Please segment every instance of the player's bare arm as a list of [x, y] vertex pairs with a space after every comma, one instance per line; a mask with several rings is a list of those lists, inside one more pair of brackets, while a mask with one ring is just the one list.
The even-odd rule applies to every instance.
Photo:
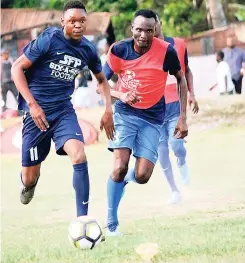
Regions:
[[189, 96], [188, 100], [189, 106], [193, 105], [193, 109], [192, 110], [194, 114], [198, 113], [199, 109], [198, 103], [195, 98], [194, 90], [193, 85], [193, 75], [189, 66], [190, 65], [186, 65], [186, 70], [185, 75], [187, 83], [188, 90], [189, 92]]
[[134, 90], [129, 91], [125, 93], [115, 90], [112, 89], [111, 92], [111, 96], [112, 98], [121, 100], [124, 103], [128, 103], [126, 104], [132, 105], [140, 101], [140, 96], [138, 96], [136, 91]]
[[95, 74], [95, 76], [98, 82], [98, 89], [102, 95], [105, 103], [105, 108], [106, 106], [105, 112], [101, 118], [100, 127], [101, 130], [105, 129], [108, 139], [113, 140], [114, 136], [114, 130], [115, 132], [114, 126], [112, 114], [113, 114], [112, 109], [111, 100], [110, 87], [106, 78], [103, 72], [99, 72], [101, 73]]
[[24, 72], [24, 70], [26, 70], [32, 66], [32, 62], [23, 54], [14, 62], [11, 69], [11, 73], [16, 87], [26, 101], [29, 107], [30, 111], [30, 113], [37, 127], [42, 131], [46, 131], [49, 126], [49, 125], [46, 119], [45, 113], [34, 98], [28, 86], [26, 78]]
[[187, 89], [188, 91], [186, 79], [182, 71], [180, 69], [175, 75], [176, 78], [178, 83], [178, 90], [180, 105], [180, 115], [179, 120], [175, 129], [174, 136], [179, 139], [181, 138], [185, 138], [188, 134], [188, 127], [186, 121], [186, 117], [187, 97]]
[[[140, 97], [138, 95], [137, 97], [137, 92], [134, 90], [129, 90], [128, 92], [124, 92], [124, 93], [117, 90], [113, 88], [111, 88], [110, 93], [111, 91], [111, 96], [113, 99], [120, 100], [124, 103], [131, 105], [135, 104], [135, 103], [140, 101]], [[114, 73], [108, 64], [106, 63], [105, 67], [104, 65], [104, 70], [107, 80], [111, 79]], [[97, 92], [100, 93], [100, 92], [97, 88]]]

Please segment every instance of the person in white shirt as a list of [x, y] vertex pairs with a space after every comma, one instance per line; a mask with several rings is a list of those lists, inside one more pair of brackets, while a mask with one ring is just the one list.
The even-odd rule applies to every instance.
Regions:
[[230, 95], [234, 93], [234, 85], [232, 81], [230, 68], [227, 62], [225, 61], [224, 60], [224, 52], [222, 51], [218, 51], [216, 55], [216, 59], [218, 63], [216, 70], [216, 73], [217, 83], [210, 88], [211, 91], [213, 89], [218, 86], [220, 95], [228, 94]]

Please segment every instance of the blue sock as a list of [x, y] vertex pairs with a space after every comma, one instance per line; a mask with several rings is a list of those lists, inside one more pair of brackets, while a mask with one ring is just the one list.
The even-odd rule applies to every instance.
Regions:
[[161, 166], [163, 172], [167, 180], [172, 191], [179, 191], [176, 185], [174, 178], [172, 167], [169, 155], [169, 151], [168, 144], [163, 142], [159, 144], [158, 153], [159, 157], [158, 159]]
[[88, 170], [87, 161], [83, 163], [73, 165], [74, 170], [73, 177], [73, 186], [75, 190], [76, 200], [77, 216], [87, 215], [88, 210], [89, 194], [89, 187], [90, 189], [89, 181]]
[[174, 176], [173, 173], [171, 163], [170, 166], [166, 169], [162, 169], [165, 176], [168, 182], [172, 192], [176, 191], [180, 192], [179, 191], [175, 182]]
[[118, 218], [117, 214], [118, 208], [121, 198], [123, 190], [125, 184], [123, 180], [123, 182], [114, 182], [110, 176], [108, 180], [107, 188], [108, 208], [108, 216], [107, 225], [110, 231], [115, 231], [117, 226], [118, 226]]
[[129, 168], [127, 173], [124, 179], [125, 184], [129, 182], [132, 182], [137, 183], [135, 176], [135, 169], [131, 168]]

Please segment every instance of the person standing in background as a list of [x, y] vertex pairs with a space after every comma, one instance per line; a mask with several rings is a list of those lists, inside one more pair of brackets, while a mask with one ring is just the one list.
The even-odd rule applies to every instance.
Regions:
[[224, 61], [224, 52], [222, 51], [218, 51], [216, 55], [216, 60], [218, 63], [216, 70], [216, 73], [217, 83], [210, 88], [210, 91], [214, 89], [217, 85], [218, 86], [220, 95], [226, 95], [224, 94], [232, 95], [234, 90], [234, 84], [231, 77], [230, 67], [226, 61]]
[[12, 92], [17, 104], [17, 102], [18, 92], [11, 77], [11, 71], [12, 61], [9, 55], [9, 53], [10, 53], [8, 49], [2, 49], [1, 52], [1, 69], [0, 73], [1, 77], [1, 91], [2, 99], [4, 103], [3, 107], [3, 111], [5, 111], [7, 109], [6, 105], [7, 99], [7, 95], [8, 91]]
[[110, 47], [106, 39], [102, 40], [101, 41], [100, 46], [99, 48], [101, 52], [100, 61], [101, 59], [102, 66], [104, 66], [107, 60], [107, 55]]
[[241, 70], [243, 67], [243, 63], [245, 63], [245, 51], [235, 46], [235, 38], [233, 37], [228, 37], [227, 40], [227, 46], [224, 50], [224, 59], [228, 64], [230, 68], [231, 72], [232, 80], [235, 86], [235, 90], [237, 94], [241, 94], [242, 85], [242, 81], [243, 75], [241, 74]]

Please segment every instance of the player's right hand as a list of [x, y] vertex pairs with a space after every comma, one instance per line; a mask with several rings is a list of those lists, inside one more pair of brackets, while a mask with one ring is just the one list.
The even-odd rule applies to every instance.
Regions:
[[130, 90], [132, 91], [129, 91], [125, 93], [121, 93], [120, 98], [121, 101], [130, 105], [132, 105], [140, 101], [141, 97], [136, 94], [138, 93], [134, 90]]
[[113, 114], [111, 110], [111, 112], [107, 112], [107, 110], [103, 115], [101, 119], [100, 125], [100, 129], [102, 132], [103, 128], [104, 128], [108, 139], [111, 140], [115, 139], [114, 138], [115, 129], [113, 119]]
[[47, 131], [47, 130], [49, 127], [49, 125], [46, 119], [46, 116], [44, 112], [40, 106], [36, 103], [33, 103], [33, 104], [29, 106], [30, 111], [30, 115], [31, 115], [33, 120], [38, 128], [42, 131]]
[[176, 126], [173, 136], [178, 139], [182, 139], [186, 137], [188, 134], [188, 128], [186, 120], [186, 118], [182, 118], [180, 117]]

